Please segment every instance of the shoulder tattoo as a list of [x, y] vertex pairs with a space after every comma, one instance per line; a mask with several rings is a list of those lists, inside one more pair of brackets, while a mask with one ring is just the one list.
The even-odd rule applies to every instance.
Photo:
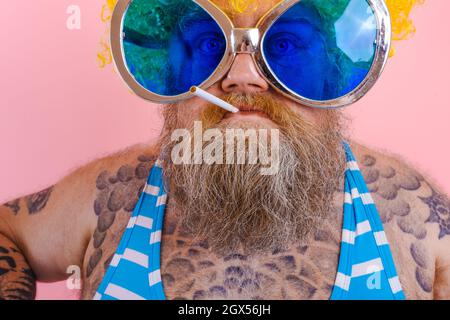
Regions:
[[[30, 215], [36, 214], [42, 211], [46, 206], [51, 196], [54, 187], [53, 186], [46, 189], [36, 193], [27, 196], [23, 198], [16, 199], [12, 201], [5, 203], [3, 206], [11, 210], [14, 215], [20, 214], [21, 210], [26, 208]], [[25, 204], [25, 207], [22, 205]]]
[[419, 197], [422, 201], [428, 205], [430, 209], [430, 215], [426, 222], [427, 223], [438, 223], [440, 228], [439, 239], [443, 239], [446, 235], [450, 235], [450, 203], [449, 199], [445, 195], [437, 193], [432, 187], [432, 196], [426, 198], [422, 197]]

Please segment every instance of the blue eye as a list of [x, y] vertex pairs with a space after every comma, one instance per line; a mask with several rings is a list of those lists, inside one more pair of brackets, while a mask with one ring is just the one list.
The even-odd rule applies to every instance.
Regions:
[[277, 56], [284, 56], [294, 54], [300, 49], [305, 45], [295, 36], [284, 33], [280, 33], [282, 34], [277, 34], [272, 36], [267, 40], [265, 44], [265, 48], [267, 49], [268, 53]]
[[202, 54], [211, 55], [216, 55], [221, 54], [224, 52], [224, 48], [225, 44], [222, 38], [221, 38], [217, 36], [206, 36], [208, 37], [204, 37], [199, 40], [196, 47], [200, 50]]
[[279, 54], [285, 54], [291, 51], [296, 46], [288, 39], [278, 39], [274, 41], [273, 41], [271, 46], [272, 50], [273, 51]]

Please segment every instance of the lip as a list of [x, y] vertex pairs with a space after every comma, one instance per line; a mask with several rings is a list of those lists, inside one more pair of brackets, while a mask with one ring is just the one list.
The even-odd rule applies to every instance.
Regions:
[[238, 106], [239, 112], [237, 113], [227, 113], [224, 118], [243, 117], [247, 117], [256, 116], [268, 119], [270, 119], [268, 115], [264, 112], [263, 111], [251, 106]]

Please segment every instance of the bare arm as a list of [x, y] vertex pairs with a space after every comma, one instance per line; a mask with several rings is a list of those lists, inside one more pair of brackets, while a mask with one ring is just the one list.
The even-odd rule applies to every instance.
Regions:
[[[428, 189], [423, 196], [417, 196], [422, 205], [421, 210], [423, 210], [425, 221], [425, 226], [427, 229], [427, 239], [429, 250], [434, 253], [434, 266], [435, 270], [431, 288], [434, 299], [442, 300], [446, 300], [450, 299], [450, 201], [447, 195], [429, 178], [424, 183]], [[420, 256], [419, 250], [415, 253]], [[421, 258], [417, 257], [418, 261]]]
[[89, 201], [92, 196], [93, 188], [90, 176], [95, 166], [90, 165], [73, 173], [55, 185], [31, 195], [25, 196], [9, 202], [0, 207], [0, 234], [3, 242], [16, 248], [23, 257], [23, 260], [33, 272], [39, 281], [57, 281], [65, 279], [67, 267], [71, 265], [81, 265], [85, 247], [88, 245], [91, 221], [90, 217], [91, 205]]
[[[11, 258], [0, 259], [0, 268], [4, 267], [10, 271], [0, 274], [0, 298], [3, 291], [11, 287], [17, 286], [18, 290], [22, 288], [15, 281], [21, 277], [27, 276], [30, 283], [29, 294], [25, 294], [20, 297], [29, 299], [34, 297], [34, 280], [49, 282], [60, 281], [68, 278], [67, 269], [71, 266], [76, 266], [82, 269], [87, 247], [91, 241], [97, 224], [98, 216], [95, 211], [95, 205], [97, 194], [97, 181], [102, 172], [109, 171], [117, 171], [120, 166], [137, 161], [137, 156], [146, 153], [147, 147], [139, 146], [109, 157], [94, 162], [76, 171], [55, 185], [32, 195], [25, 196], [9, 202], [0, 207], [0, 247], [6, 247], [0, 253], [0, 258], [4, 252], [15, 260], [17, 267], [10, 266]], [[17, 272], [17, 268], [27, 270]]]
[[434, 237], [435, 245], [437, 249], [436, 268], [433, 294], [435, 299], [444, 300], [450, 300], [450, 202], [448, 196], [438, 191], [434, 191], [431, 197], [425, 200], [430, 208], [430, 216], [427, 221], [432, 224], [434, 231]]
[[380, 152], [355, 144], [354, 149], [363, 174], [379, 211], [386, 233], [391, 244], [391, 248], [400, 278], [408, 299], [450, 299], [450, 202], [444, 192], [429, 178], [419, 172], [400, 157], [384, 152]]
[[35, 276], [24, 257], [16, 246], [11, 240], [0, 234], [0, 300], [29, 300], [35, 298], [36, 290]]
[[436, 270], [436, 275], [434, 293], [434, 298], [438, 300], [450, 300], [450, 264], [448, 264], [444, 266], [438, 266]]

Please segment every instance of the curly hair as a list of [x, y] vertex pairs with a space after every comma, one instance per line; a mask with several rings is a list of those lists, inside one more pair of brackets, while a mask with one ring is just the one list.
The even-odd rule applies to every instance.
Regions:
[[[392, 39], [395, 41], [405, 40], [410, 38], [416, 31], [415, 27], [410, 17], [410, 13], [415, 6], [424, 2], [426, 0], [385, 0], [391, 16], [392, 24]], [[110, 22], [113, 10], [118, 0], [106, 0], [102, 8], [101, 15], [101, 20], [107, 25], [107, 29], [100, 42], [100, 47], [97, 56], [100, 67], [104, 67], [107, 65], [112, 63], [112, 57], [108, 38], [109, 32], [109, 22]], [[225, 10], [229, 15], [247, 13], [256, 10], [258, 2], [262, 0], [229, 0], [229, 6]], [[325, 5], [329, 1], [325, 1], [322, 10], [331, 12], [329, 5]], [[390, 56], [394, 56], [394, 49], [392, 49]]]

